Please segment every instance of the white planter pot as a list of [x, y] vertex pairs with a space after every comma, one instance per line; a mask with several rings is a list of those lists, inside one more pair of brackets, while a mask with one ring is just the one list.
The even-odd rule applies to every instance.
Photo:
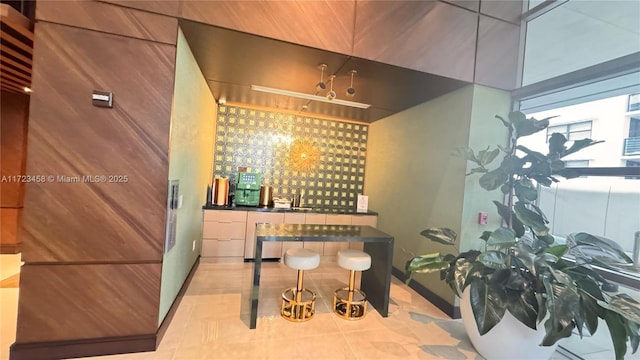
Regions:
[[528, 359], [533, 359], [538, 360], [550, 358], [557, 348], [557, 343], [552, 346], [539, 346], [545, 334], [544, 321], [538, 325], [537, 330], [533, 330], [521, 323], [507, 311], [500, 322], [486, 334], [481, 336], [478, 331], [477, 327], [470, 303], [470, 291], [468, 287], [463, 293], [460, 305], [461, 315], [465, 329], [473, 345], [478, 353], [488, 360], [502, 359], [509, 360], [517, 359], [521, 360]]

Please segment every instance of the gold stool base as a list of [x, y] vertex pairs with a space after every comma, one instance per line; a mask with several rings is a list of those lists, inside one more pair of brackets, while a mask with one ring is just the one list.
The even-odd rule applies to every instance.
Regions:
[[[289, 288], [282, 293], [281, 314], [282, 317], [290, 321], [297, 322], [309, 321], [315, 315], [315, 305], [316, 295], [312, 290], [304, 289], [297, 295], [297, 288]], [[295, 296], [299, 295], [299, 297]]]
[[366, 295], [362, 290], [354, 289], [351, 293], [348, 288], [342, 288], [336, 290], [334, 293], [333, 312], [340, 317], [349, 320], [359, 320], [365, 317], [366, 313], [366, 306], [367, 304]]

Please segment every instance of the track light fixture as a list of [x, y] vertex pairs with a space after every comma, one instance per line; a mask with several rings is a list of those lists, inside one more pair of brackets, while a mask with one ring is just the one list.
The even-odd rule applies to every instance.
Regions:
[[353, 86], [353, 82], [354, 76], [357, 72], [356, 70], [352, 70], [348, 72], [351, 74], [351, 80], [349, 88], [347, 88], [346, 92], [346, 96], [351, 97], [355, 96], [356, 91], [354, 87]]
[[324, 81], [323, 75], [325, 70], [327, 69], [327, 65], [325, 64], [321, 64], [317, 67], [321, 70], [321, 75], [320, 80], [316, 85], [316, 90], [319, 91], [326, 89], [326, 85]]
[[327, 99], [331, 100], [335, 99], [337, 95], [333, 89], [333, 83], [335, 76], [334, 74], [333, 74], [329, 76], [330, 85], [330, 89], [327, 93], [326, 95]]

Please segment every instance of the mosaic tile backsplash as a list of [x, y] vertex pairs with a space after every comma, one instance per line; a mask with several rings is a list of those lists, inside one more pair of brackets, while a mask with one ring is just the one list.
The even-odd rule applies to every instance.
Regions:
[[358, 194], [362, 194], [364, 181], [368, 128], [367, 124], [358, 124], [234, 106], [220, 106], [217, 121], [214, 160], [214, 176], [229, 177], [231, 184], [236, 182], [238, 168], [246, 167], [248, 172], [257, 172], [263, 174], [263, 184], [273, 186], [274, 197], [291, 198], [303, 188], [305, 195], [305, 205], [312, 207], [335, 208], [355, 208]]

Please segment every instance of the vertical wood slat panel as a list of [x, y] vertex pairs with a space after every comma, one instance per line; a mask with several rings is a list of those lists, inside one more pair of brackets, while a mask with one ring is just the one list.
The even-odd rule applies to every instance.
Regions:
[[[49, 176], [47, 182], [27, 184], [23, 222], [24, 260], [28, 262], [45, 261], [125, 261], [162, 260], [167, 188], [169, 131], [176, 47], [53, 24], [40, 22], [36, 27], [36, 44], [34, 56], [34, 72], [28, 144], [27, 173]], [[113, 91], [115, 104], [112, 109], [93, 106], [90, 99], [93, 90]], [[80, 181], [82, 176], [104, 176], [106, 182], [90, 183]], [[79, 182], [63, 182], [60, 177], [71, 177]]]
[[356, 9], [356, 25], [353, 55], [363, 58], [466, 81], [473, 81], [474, 60], [478, 14], [443, 2], [375, 1], [358, 1]]
[[102, 2], [81, 0], [73, 0], [71, 1], [45, 1], [39, 2], [36, 8], [36, 17], [38, 21], [45, 21], [109, 33], [170, 44], [177, 44], [177, 18], [161, 15]]
[[130, 336], [155, 333], [157, 326], [161, 264], [115, 264], [93, 265], [24, 265], [21, 270], [20, 293], [16, 339], [16, 343], [22, 343], [86, 339], [121, 336]]
[[183, 0], [181, 17], [187, 19], [267, 37], [350, 55], [352, 50], [354, 21], [355, 1], [234, 1], [211, 1]]

